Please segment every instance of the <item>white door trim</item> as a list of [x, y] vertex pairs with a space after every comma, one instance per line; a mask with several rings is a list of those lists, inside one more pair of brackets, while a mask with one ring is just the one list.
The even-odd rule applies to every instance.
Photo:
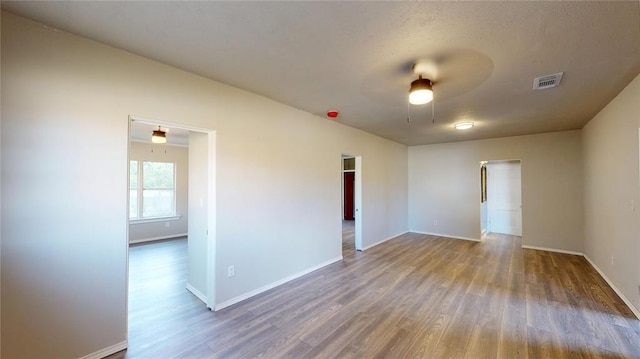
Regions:
[[[206, 304], [209, 309], [215, 308], [215, 294], [216, 234], [216, 158], [216, 130], [186, 125], [178, 123], [147, 118], [135, 115], [128, 115], [127, 150], [127, 189], [129, 184], [129, 171], [131, 132], [131, 122], [136, 122], [169, 127], [208, 134], [209, 168], [208, 194], [209, 198], [208, 211], [207, 259], [207, 287], [206, 291], [207, 299]], [[126, 290], [125, 317], [128, 339], [128, 312], [129, 297], [128, 293], [129, 265], [128, 249], [127, 251]], [[129, 245], [129, 232], [128, 228], [129, 214], [129, 191], [127, 191], [127, 214], [126, 218], [127, 222], [126, 241], [127, 249]]]
[[362, 156], [356, 156], [355, 167], [355, 178], [354, 189], [355, 197], [354, 201], [355, 213], [355, 246], [356, 250], [361, 251], [363, 250], [362, 237], [363, 221], [362, 192], [362, 181], [363, 177], [362, 170]]

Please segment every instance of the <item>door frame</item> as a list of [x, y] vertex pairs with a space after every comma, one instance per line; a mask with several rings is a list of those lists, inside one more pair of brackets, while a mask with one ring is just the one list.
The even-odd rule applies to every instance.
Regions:
[[[340, 182], [341, 184], [341, 195], [340, 224], [344, 219], [344, 173], [347, 172], [354, 172], [354, 219], [355, 223], [354, 234], [355, 249], [359, 251], [363, 251], [362, 240], [362, 164], [362, 156], [347, 154], [349, 153], [342, 153], [340, 158], [341, 162]], [[355, 170], [344, 170], [343, 161], [346, 158], [355, 158]]]
[[[490, 178], [489, 177], [490, 172], [489, 167], [490, 164], [498, 164], [513, 163], [517, 162], [520, 167], [520, 233], [520, 237], [523, 237], [524, 231], [524, 217], [523, 213], [524, 211], [522, 191], [522, 173], [523, 161], [520, 159], [505, 159], [501, 160], [484, 160], [479, 162], [484, 162], [487, 166], [487, 187], [489, 187]], [[490, 193], [489, 188], [487, 188], [487, 193], [489, 193], [487, 196], [487, 211], [486, 215], [488, 224], [487, 225], [487, 233], [492, 233], [492, 224], [490, 210], [489, 211]], [[481, 230], [481, 237], [482, 235], [482, 228]]]
[[[207, 259], [207, 266], [206, 270], [207, 284], [206, 293], [207, 297], [205, 303], [207, 308], [211, 309], [215, 308], [216, 250], [216, 139], [216, 130], [186, 125], [174, 122], [152, 119], [134, 115], [129, 115], [127, 125], [127, 187], [129, 183], [129, 166], [131, 151], [130, 145], [131, 139], [131, 127], [132, 121], [149, 124], [156, 126], [163, 126], [208, 134], [208, 153], [209, 157], [208, 180], [208, 205]], [[128, 320], [129, 294], [129, 251], [127, 250], [127, 266], [125, 284], [126, 282], [125, 320], [127, 328], [127, 338], [129, 329]], [[128, 250], [129, 244], [129, 191], [127, 191], [126, 220], [126, 247]]]
[[355, 225], [355, 248], [358, 252], [363, 250], [362, 239], [363, 220], [362, 193], [363, 195], [362, 180], [363, 176], [362, 171], [362, 156], [355, 156], [355, 178], [354, 189]]

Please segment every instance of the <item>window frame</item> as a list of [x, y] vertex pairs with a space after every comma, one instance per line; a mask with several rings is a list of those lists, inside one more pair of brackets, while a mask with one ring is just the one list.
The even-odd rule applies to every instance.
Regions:
[[[131, 187], [131, 172], [129, 178], [129, 210], [130, 208], [129, 219], [129, 223], [149, 223], [172, 220], [179, 220], [182, 216], [177, 214], [177, 164], [174, 162], [135, 160], [130, 160], [130, 171], [132, 162], [137, 162], [137, 167], [136, 187]], [[172, 205], [173, 211], [172, 213], [155, 216], [144, 216], [144, 190], [169, 191], [173, 191]], [[172, 179], [173, 187], [152, 187], [146, 188], [144, 184], [144, 163], [156, 163], [171, 164], [173, 168], [173, 177]], [[136, 206], [135, 216], [132, 216], [131, 209], [131, 199], [134, 197], [131, 192], [135, 190]]]

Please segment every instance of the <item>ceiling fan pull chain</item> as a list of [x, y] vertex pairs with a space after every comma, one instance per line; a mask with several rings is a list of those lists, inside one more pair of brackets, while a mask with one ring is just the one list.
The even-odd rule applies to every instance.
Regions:
[[432, 103], [432, 123], [435, 124], [435, 96], [434, 99], [433, 98], [431, 105]]
[[407, 123], [410, 124], [410, 105], [411, 104], [407, 103]]

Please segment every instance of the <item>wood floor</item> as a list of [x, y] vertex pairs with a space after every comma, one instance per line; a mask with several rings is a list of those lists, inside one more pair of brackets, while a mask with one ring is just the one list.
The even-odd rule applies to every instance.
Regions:
[[343, 220], [342, 225], [342, 244], [343, 256], [348, 255], [354, 255], [353, 251], [355, 250], [355, 220]]
[[[129, 351], [115, 354], [112, 358], [469, 358], [640, 358], [640, 322], [582, 257], [522, 249], [519, 237], [491, 234], [480, 243], [415, 234], [406, 234], [363, 252], [354, 252], [352, 241], [346, 238], [343, 244], [344, 260], [218, 312], [211, 312], [197, 299], [185, 290], [186, 266], [186, 240], [168, 241], [131, 247], [130, 258], [131, 281]], [[353, 226], [345, 225], [345, 237], [353, 236]]]

